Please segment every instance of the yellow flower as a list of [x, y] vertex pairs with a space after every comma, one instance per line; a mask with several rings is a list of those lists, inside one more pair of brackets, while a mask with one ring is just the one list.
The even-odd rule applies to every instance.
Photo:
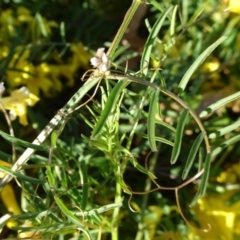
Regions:
[[182, 240], [184, 239], [180, 233], [181, 232], [165, 231], [161, 233], [160, 236], [154, 237], [153, 240]]
[[[0, 193], [1, 199], [3, 203], [6, 207], [9, 213], [16, 215], [21, 214], [22, 212], [21, 208], [19, 206], [18, 202], [17, 202], [15, 194], [11, 184], [8, 183], [8, 184], [3, 187]], [[6, 224], [9, 227], [7, 228], [12, 228], [17, 226], [19, 225], [17, 221], [13, 219], [9, 219]]]
[[19, 214], [23, 213], [22, 212], [16, 200], [16, 199], [13, 188], [12, 188], [11, 184], [6, 184], [2, 189], [0, 193], [1, 193], [1, 197], [2, 201], [6, 207], [8, 211], [9, 212], [16, 215]]
[[[226, 201], [231, 197], [231, 195], [235, 193], [235, 191], [227, 191], [220, 194], [212, 194], [200, 199], [197, 204], [194, 208], [195, 215], [200, 224], [201, 228], [207, 228], [207, 224], [211, 225], [209, 232], [204, 232], [198, 231], [192, 228], [189, 229], [189, 240], [202, 239], [207, 239], [211, 240], [218, 239], [220, 235], [222, 240], [229, 240], [240, 239], [240, 211], [239, 213], [240, 206], [240, 202], [236, 202], [230, 206], [226, 205]], [[237, 236], [239, 238], [233, 238]]]
[[79, 67], [82, 67], [86, 69], [89, 68], [89, 61], [91, 57], [90, 53], [84, 48], [83, 44], [79, 42], [80, 43], [72, 44], [71, 45], [70, 49], [73, 53], [72, 64], [75, 68], [76, 71]]
[[[158, 206], [149, 206], [148, 210], [149, 211], [144, 214], [144, 224], [145, 234], [147, 234], [148, 238], [149, 239], [153, 239], [154, 235], [155, 237], [156, 228], [159, 223], [161, 220], [163, 213], [162, 209]], [[137, 209], [140, 210], [139, 207], [137, 206]]]
[[66, 85], [71, 86], [73, 86], [74, 82], [74, 78], [73, 78], [75, 70], [74, 66], [72, 65], [65, 65], [61, 64], [63, 65], [51, 65], [50, 68], [51, 69], [49, 74], [50, 76], [50, 77], [54, 83], [54, 88], [58, 90], [59, 92], [62, 88], [62, 83], [58, 80], [62, 77], [64, 77], [67, 81]]
[[22, 125], [26, 126], [28, 124], [27, 117], [27, 106], [34, 106], [39, 100], [39, 98], [33, 94], [29, 92], [29, 90], [25, 87], [23, 87], [18, 90], [15, 90], [11, 92], [11, 96], [6, 97], [2, 98], [2, 102], [5, 109], [10, 110], [10, 116], [13, 121], [17, 116], [19, 117], [19, 121]]
[[31, 14], [30, 10], [24, 7], [21, 6], [17, 8], [17, 20], [20, 22], [29, 22], [33, 20], [33, 16]]
[[[19, 230], [18, 233], [18, 238], [21, 239], [42, 239], [39, 233], [33, 228], [32, 232], [31, 230], [27, 231], [23, 231]], [[23, 228], [27, 228], [31, 229], [33, 225], [33, 223], [32, 222], [27, 220], [28, 221], [26, 221], [20, 226]]]
[[9, 52], [9, 48], [7, 46], [1, 45], [0, 48], [0, 59], [6, 58], [8, 56]]
[[13, 17], [13, 11], [12, 9], [8, 9], [6, 10], [1, 12], [0, 17], [1, 34], [0, 35], [0, 42], [5, 42], [9, 39], [8, 38], [13, 36], [14, 35], [14, 31], [15, 19]]
[[[0, 166], [4, 166], [11, 167], [12, 165], [10, 163], [0, 160]], [[4, 177], [6, 174], [6, 172], [1, 170], [0, 168], [0, 179]]]
[[62, 89], [62, 85], [58, 78], [52, 78], [51, 73], [54, 67], [46, 63], [42, 63], [36, 66], [27, 60], [31, 54], [29, 49], [24, 50], [22, 54], [19, 54], [23, 48], [19, 47], [11, 60], [9, 64], [9, 69], [11, 69], [7, 71], [7, 78], [9, 82], [12, 86], [26, 85], [30, 92], [38, 96], [41, 89], [45, 95], [49, 96], [51, 91], [54, 89], [54, 91], [59, 91]]
[[227, 170], [223, 172], [217, 177], [217, 181], [220, 183], [233, 183], [231, 184], [237, 183], [239, 178], [240, 178], [240, 163], [236, 163], [236, 164], [231, 165]]
[[227, 10], [231, 12], [240, 13], [240, 4], [239, 0], [225, 0], [225, 4], [226, 3], [228, 4], [228, 8], [225, 10]]

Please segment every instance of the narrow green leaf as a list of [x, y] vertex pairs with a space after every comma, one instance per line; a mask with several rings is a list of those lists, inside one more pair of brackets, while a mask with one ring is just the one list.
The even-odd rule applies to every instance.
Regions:
[[201, 146], [199, 150], [198, 159], [198, 172], [202, 169], [204, 160], [205, 154], [204, 148]]
[[153, 95], [151, 99], [150, 104], [148, 118], [147, 124], [148, 128], [148, 138], [150, 145], [151, 150], [154, 152], [158, 151], [157, 150], [156, 142], [155, 137], [155, 118], [157, 110], [157, 105], [158, 101], [159, 91], [154, 91]]
[[177, 5], [176, 5], [173, 10], [173, 11], [170, 27], [170, 36], [173, 38], [175, 35], [175, 29], [176, 19], [176, 15], [178, 7]]
[[47, 214], [48, 218], [52, 218], [55, 221], [61, 223], [63, 219], [59, 218], [60, 217], [54, 214], [57, 213], [57, 209], [56, 207], [54, 208], [52, 207], [46, 210], [32, 213], [27, 213], [19, 215], [13, 215], [12, 218], [18, 220], [27, 220], [39, 218], [39, 219], [42, 218], [46, 217]]
[[[30, 205], [29, 204], [28, 198], [24, 197], [24, 196], [28, 195], [29, 196], [36, 196], [36, 187], [31, 183], [26, 181], [22, 181], [21, 184], [22, 189], [24, 189], [23, 194], [22, 202], [22, 206]], [[33, 199], [32, 206], [34, 206], [36, 207], [36, 211], [49, 210], [48, 205], [47, 207], [46, 203], [43, 198], [35, 197]]]
[[209, 176], [210, 173], [211, 159], [212, 158], [211, 153], [208, 153], [205, 160], [204, 168], [204, 172], [202, 178], [202, 180], [200, 186], [200, 192], [201, 196], [204, 196], [205, 193], [207, 188]]
[[56, 186], [56, 182], [51, 170], [51, 167], [47, 165], [46, 168], [46, 172], [45, 172], [49, 183], [50, 187], [54, 188]]
[[48, 33], [45, 26], [44, 22], [41, 15], [38, 13], [36, 13], [36, 18], [38, 23], [43, 36], [46, 37], [48, 37]]
[[129, 159], [129, 160], [133, 165], [136, 169], [145, 174], [149, 176], [150, 178], [155, 179], [157, 178], [152, 172], [148, 170], [137, 162], [136, 159], [132, 158]]
[[[156, 141], [164, 143], [168, 145], [173, 146], [174, 145], [173, 142], [170, 141], [166, 139], [159, 137], [155, 137], [155, 139]], [[148, 139], [148, 138], [147, 134], [142, 133], [138, 131], [135, 131], [136, 134], [144, 138]]]
[[121, 57], [119, 56], [123, 55], [124, 52], [128, 49], [129, 49], [130, 46], [128, 45], [124, 45], [126, 46], [118, 46], [118, 47], [114, 53], [113, 57], [110, 59], [115, 62], [116, 58]]
[[182, 174], [182, 179], [185, 180], [190, 170], [195, 159], [197, 153], [204, 137], [206, 133], [205, 132], [201, 132], [195, 140], [190, 150], [186, 163], [185, 167]]
[[176, 163], [178, 156], [179, 156], [182, 142], [183, 135], [183, 131], [185, 126], [189, 111], [188, 109], [185, 109], [181, 115], [177, 126], [175, 137], [174, 145], [173, 147], [172, 154], [170, 162], [172, 164]]
[[82, 172], [81, 180], [82, 190], [83, 188], [82, 193], [82, 200], [81, 209], [84, 210], [85, 210], [88, 204], [89, 189], [88, 176], [87, 168], [85, 160], [81, 160], [80, 165], [81, 163], [81, 174]]
[[60, 198], [55, 196], [55, 200], [57, 204], [65, 216], [67, 216], [71, 222], [72, 222], [78, 226], [82, 228], [84, 228], [84, 226], [74, 214], [69, 210], [68, 209]]
[[125, 88], [128, 81], [119, 81], [112, 90], [109, 96], [105, 105], [105, 107], [94, 129], [93, 130], [91, 138], [92, 139], [94, 140], [100, 133], [108, 117], [116, 103], [123, 89]]
[[[105, 205], [101, 207], [89, 210], [90, 211], [84, 211], [76, 212], [73, 214], [80, 217], [84, 216], [88, 216], [100, 214], [113, 209], [122, 207], [123, 203], [121, 202], [116, 202], [118, 203], [114, 203], [106, 205]], [[128, 193], [131, 194], [131, 192]]]
[[195, 71], [205, 60], [212, 52], [215, 48], [227, 38], [226, 36], [223, 36], [220, 38], [206, 49], [194, 62], [189, 68], [185, 74], [184, 75], [179, 84], [178, 89], [179, 94], [183, 94], [181, 93], [185, 90], [186, 86], [192, 75]]
[[71, 111], [75, 109], [79, 103], [80, 100], [85, 96], [88, 91], [98, 83], [101, 79], [100, 77], [94, 77], [96, 78], [91, 78], [86, 82], [84, 84], [71, 98], [64, 107], [64, 110], [69, 110]]
[[6, 161], [10, 159], [11, 159], [12, 156], [9, 154], [5, 153], [0, 150], [0, 159]]
[[146, 41], [144, 50], [142, 55], [141, 64], [141, 68], [144, 75], [147, 75], [148, 69], [148, 67], [147, 67], [150, 61], [150, 57], [153, 45], [158, 34], [165, 20], [165, 19], [171, 10], [172, 10], [173, 6], [169, 6], [163, 15], [160, 16], [155, 23], [150, 34], [149, 35], [147, 41]]
[[41, 184], [45, 183], [45, 178], [44, 180], [42, 179], [38, 179], [30, 177], [20, 173], [21, 172], [15, 172], [13, 171], [9, 168], [5, 166], [0, 166], [0, 169], [6, 172], [10, 175], [14, 177], [22, 180], [25, 181], [37, 184]]
[[[161, 118], [155, 118], [155, 123], [156, 123], [163, 126], [167, 128], [171, 131], [175, 133], [176, 131], [176, 129], [174, 127], [160, 119]], [[143, 115], [146, 117], [148, 117], [148, 113], [144, 111], [142, 111]]]
[[238, 92], [233, 94], [220, 100], [213, 104], [212, 104], [205, 109], [205, 110], [201, 112], [199, 116], [202, 118], [203, 117], [205, 117], [213, 112], [219, 108], [230, 102], [235, 100], [239, 98], [240, 96], [240, 91]]
[[184, 28], [186, 26], [188, 22], [189, 8], [189, 4], [188, 0], [182, 0], [182, 24]]
[[175, 134], [176, 130], [174, 127], [167, 123], [158, 118], [156, 118], [156, 123], [163, 126], [167, 128], [173, 132], [174, 132]]
[[163, 4], [159, 3], [159, 1], [157, 0], [151, 0], [151, 4], [158, 10], [159, 10], [159, 12], [163, 13], [165, 10], [165, 8]]
[[195, 205], [198, 200], [202, 197], [200, 189], [200, 187], [199, 185], [197, 192], [194, 197], [189, 206], [192, 207]]
[[62, 39], [63, 42], [67, 41], [65, 40], [66, 34], [65, 23], [63, 20], [60, 24], [60, 35]]
[[13, 137], [10, 135], [0, 130], [0, 134], [3, 138], [12, 143], [16, 145], [22, 146], [25, 147], [30, 148], [41, 151], [49, 151], [49, 147], [38, 145], [33, 144], [28, 142], [15, 137]]
[[234, 130], [240, 126], [240, 120], [237, 120], [236, 122], [228, 126], [214, 132], [210, 134], [209, 133], [209, 138], [212, 139], [225, 135], [225, 134], [230, 132]]
[[214, 157], [220, 153], [223, 149], [231, 145], [240, 140], [240, 134], [237, 135], [227, 140], [222, 143], [212, 151], [212, 157]]
[[[89, 127], [94, 128], [94, 125], [93, 124], [88, 117], [83, 114], [80, 113], [81, 118], [85, 121], [83, 122], [89, 126]], [[87, 105], [86, 108], [88, 108]]]
[[207, 187], [209, 175], [210, 169], [211, 159], [212, 157], [210, 153], [208, 154], [207, 155], [205, 160], [204, 171], [201, 183], [198, 188], [198, 190], [195, 196], [191, 202], [190, 205], [190, 207], [193, 207], [196, 203], [205, 193]]

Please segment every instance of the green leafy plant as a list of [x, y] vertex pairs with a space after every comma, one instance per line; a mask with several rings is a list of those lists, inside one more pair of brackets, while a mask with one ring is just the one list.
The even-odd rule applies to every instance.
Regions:
[[[11, 216], [18, 221], [28, 221], [29, 226], [19, 225], [14, 228], [29, 237], [57, 239], [61, 237], [68, 239], [108, 239], [108, 235], [114, 240], [129, 236], [138, 239], [155, 239], [162, 234], [155, 229], [164, 214], [168, 215], [174, 211], [171, 207], [160, 211], [158, 206], [159, 202], [169, 207], [159, 194], [152, 202], [157, 202], [154, 206], [148, 207], [148, 198], [150, 193], [162, 191], [173, 191], [179, 214], [184, 222], [199, 232], [209, 232], [213, 226], [206, 221], [206, 225], [198, 227], [198, 221], [191, 221], [182, 210], [181, 197], [178, 192], [188, 187], [190, 183], [197, 183], [198, 189], [194, 189], [195, 195], [187, 204], [193, 207], [206, 192], [209, 181], [211, 163], [221, 151], [239, 140], [239, 136], [234, 134], [227, 139], [214, 145], [210, 140], [234, 131], [239, 125], [237, 121], [229, 126], [216, 130], [209, 135], [203, 118], [240, 96], [237, 92], [208, 106], [198, 114], [193, 109], [188, 92], [191, 79], [203, 63], [215, 49], [228, 40], [223, 34], [217, 35], [213, 41], [196, 54], [196, 57], [184, 72], [178, 82], [174, 80], [173, 87], [166, 79], [166, 71], [156, 68], [151, 69], [151, 62], [157, 61], [154, 55], [160, 44], [163, 46], [162, 65], [167, 61], [167, 55], [171, 48], [177, 43], [178, 37], [186, 31], [192, 32], [191, 27], [201, 12], [200, 9], [188, 22], [186, 8], [181, 12], [175, 5], [166, 7], [153, 0], [148, 2], [160, 13], [152, 26], [148, 23], [149, 34], [143, 50], [138, 71], [129, 70], [116, 63], [119, 56], [117, 50], [124, 53], [119, 44], [130, 22], [142, 1], [134, 0], [131, 5], [114, 39], [106, 54], [103, 48], [99, 48], [91, 61], [94, 68], [85, 72], [82, 79], [86, 82], [57, 113], [31, 144], [25, 141], [0, 131], [1, 136], [19, 150], [23, 147], [28, 147], [11, 167], [0, 165], [4, 175], [0, 183], [2, 189], [14, 178], [18, 181], [22, 189], [24, 213]], [[177, 180], [174, 187], [160, 183], [155, 170], [160, 154], [164, 154], [173, 170], [177, 170], [183, 181]], [[81, 135], [81, 141], [77, 142], [73, 139], [69, 142], [63, 141], [60, 136], [66, 129], [71, 117], [88, 125], [89, 129]], [[134, 184], [125, 177], [129, 167], [134, 170], [144, 184]], [[138, 226], [133, 230], [126, 225], [121, 226], [123, 205], [125, 209], [123, 215], [132, 216], [127, 222], [137, 222]], [[166, 44], [158, 37], [161, 30], [170, 36], [171, 43]], [[187, 129], [193, 129], [190, 144], [185, 144]], [[28, 168], [38, 169], [34, 177], [27, 176]], [[177, 12], [182, 16], [182, 26], [177, 25]], [[176, 110], [168, 108], [167, 102], [177, 104]], [[95, 87], [91, 97], [85, 100], [87, 93]], [[134, 200], [138, 195], [143, 195], [143, 201]], [[135, 145], [135, 139], [140, 137], [139, 145]], [[166, 121], [166, 116], [171, 117], [172, 122]], [[182, 236], [188, 236], [188, 232], [183, 232]], [[44, 151], [41, 155], [35, 151]], [[146, 161], [144, 166], [141, 157]]]

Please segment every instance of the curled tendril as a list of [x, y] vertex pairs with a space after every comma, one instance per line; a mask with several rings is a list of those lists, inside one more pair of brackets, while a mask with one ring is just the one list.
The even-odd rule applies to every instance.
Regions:
[[178, 188], [175, 189], [175, 194], [177, 206], [179, 210], [179, 212], [181, 216], [188, 226], [189, 226], [197, 231], [204, 232], [206, 233], [210, 231], [212, 227], [211, 226], [208, 222], [207, 224], [207, 228], [205, 228], [203, 229], [194, 227], [186, 218], [183, 213], [180, 205], [178, 193]]
[[[129, 199], [128, 199], [128, 206], [131, 211], [135, 213], [138, 213], [139, 211], [133, 209], [131, 205], [132, 196], [134, 195], [130, 194]], [[130, 187], [129, 187], [130, 188]], [[131, 190], [131, 189], [130, 190]]]
[[81, 78], [82, 81], [85, 81], [89, 79], [89, 78], [92, 74], [93, 73], [97, 70], [94, 69], [90, 69], [86, 71]]
[[[208, 222], [207, 227], [207, 228], [202, 229], [194, 227], [187, 219], [184, 215], [182, 211], [181, 206], [179, 201], [178, 190], [193, 182], [195, 180], [202, 175], [202, 174], [204, 170], [203, 168], [201, 171], [196, 174], [190, 179], [179, 185], [175, 187], [164, 187], [159, 185], [154, 179], [150, 178], [151, 180], [157, 187], [153, 189], [151, 189], [147, 191], [142, 192], [138, 192], [132, 191], [131, 187], [129, 186], [125, 183], [127, 185], [131, 192], [128, 202], [129, 209], [134, 212], [135, 210], [132, 209], [131, 205], [131, 201], [133, 194], [139, 195], [143, 195], [147, 194], [160, 190], [173, 190], [175, 191], [176, 203], [179, 210], [179, 212], [182, 218], [186, 223], [189, 226], [197, 231], [208, 233], [211, 229], [211, 226]], [[146, 157], [145, 164], [145, 168], [148, 170], [147, 162], [152, 152], [149, 152]]]

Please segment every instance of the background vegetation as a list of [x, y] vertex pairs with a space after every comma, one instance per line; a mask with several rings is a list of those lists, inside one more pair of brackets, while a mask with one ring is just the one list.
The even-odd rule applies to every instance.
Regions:
[[[14, 1], [2, 0], [0, 7], [0, 75], [5, 87], [1, 100], [0, 123], [0, 179], [10, 173], [15, 178], [9, 184], [1, 185], [0, 214], [1, 239], [137, 239], [240, 239], [240, 218], [239, 214], [240, 200], [239, 183], [240, 173], [239, 122], [240, 102], [237, 97], [217, 109], [201, 119], [211, 146], [211, 170], [206, 178], [191, 178], [201, 171], [206, 153], [202, 142], [184, 182], [190, 183], [178, 189], [173, 188], [184, 183], [182, 176], [190, 150], [201, 131], [195, 120], [190, 117], [183, 122], [182, 144], [176, 143], [176, 137], [184, 111], [179, 101], [161, 93], [157, 97], [157, 110], [151, 115], [155, 92], [151, 87], [142, 85], [137, 82], [124, 86], [114, 102], [101, 130], [95, 137], [97, 123], [101, 121], [103, 110], [107, 108], [111, 94], [117, 85], [115, 79], [103, 81], [97, 91], [91, 90], [84, 97], [82, 103], [94, 96], [85, 106], [67, 116], [68, 120], [56, 142], [56, 149], [49, 137], [23, 167], [21, 171], [9, 171], [11, 167], [28, 145], [20, 141], [32, 142], [51, 119], [84, 84], [80, 79], [87, 70], [92, 68], [90, 61], [99, 47], [109, 48], [119, 28], [132, 1], [86, 0], [44, 0]], [[236, 1], [189, 1], [165, 0], [144, 2], [139, 8], [116, 51], [111, 56], [113, 72], [117, 70], [140, 79], [151, 80], [163, 89], [178, 94], [180, 81], [203, 52], [222, 36], [226, 38], [190, 76], [188, 84], [179, 97], [199, 114], [210, 105], [228, 96], [239, 92], [240, 40], [240, 7]], [[145, 61], [143, 57], [150, 44], [148, 40], [154, 30], [154, 23], [163, 20], [151, 50], [150, 61]], [[154, 118], [157, 151], [149, 155], [154, 145], [149, 134], [150, 115]], [[176, 163], [170, 162], [174, 145], [181, 150]], [[197, 195], [196, 203], [189, 207], [200, 188], [207, 189], [205, 196]], [[16, 138], [7, 139], [4, 133], [13, 134]], [[9, 125], [4, 109], [12, 120]], [[174, 35], [171, 29], [174, 25]]]

